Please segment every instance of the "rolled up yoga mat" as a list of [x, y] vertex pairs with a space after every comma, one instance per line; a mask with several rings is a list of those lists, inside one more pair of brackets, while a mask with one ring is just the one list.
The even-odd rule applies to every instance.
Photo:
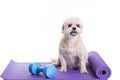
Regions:
[[88, 53], [88, 61], [92, 69], [98, 78], [102, 79], [106, 79], [110, 77], [111, 73], [111, 71], [109, 67], [108, 66], [100, 56], [97, 52], [93, 51], [92, 51]]

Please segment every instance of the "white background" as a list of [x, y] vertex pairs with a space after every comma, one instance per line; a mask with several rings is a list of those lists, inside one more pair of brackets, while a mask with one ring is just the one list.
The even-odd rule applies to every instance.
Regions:
[[0, 3], [0, 74], [1, 74], [11, 59], [12, 60], [19, 62], [28, 62], [41, 61], [39, 62], [46, 61], [50, 61], [50, 58], [57, 58], [58, 54], [58, 47], [60, 39], [62, 35], [61, 31], [61, 27], [63, 23], [64, 20], [70, 17], [76, 17], [80, 18], [83, 22], [84, 26], [84, 30], [82, 34], [81, 35], [83, 39], [87, 49], [89, 51], [93, 50], [98, 52], [107, 63], [110, 67], [112, 71], [112, 74], [109, 80], [119, 80], [119, 75], [120, 67], [119, 63], [120, 59], [119, 55], [120, 51], [120, 40], [119, 36], [120, 32], [120, 7], [119, 3], [120, 4], [119, 0], [98, 0], [100, 1], [94, 0], [11, 0], [5, 1], [7, 0], [1, 0]]

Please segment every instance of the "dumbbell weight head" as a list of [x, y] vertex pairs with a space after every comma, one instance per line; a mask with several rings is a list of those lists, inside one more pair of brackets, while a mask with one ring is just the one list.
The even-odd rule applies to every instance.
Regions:
[[40, 72], [39, 67], [40, 69], [41, 65], [40, 63], [32, 63], [34, 64], [30, 64], [29, 67], [29, 72], [33, 75], [38, 75]]
[[54, 78], [57, 70], [55, 66], [51, 64], [47, 65], [46, 65], [43, 70], [43, 73], [45, 77], [50, 78]]

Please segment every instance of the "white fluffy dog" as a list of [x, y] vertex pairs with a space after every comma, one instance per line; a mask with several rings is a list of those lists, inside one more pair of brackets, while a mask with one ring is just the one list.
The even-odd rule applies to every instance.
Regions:
[[80, 34], [82, 31], [82, 27], [83, 27], [81, 22], [80, 19], [76, 18], [70, 18], [66, 20], [63, 25], [62, 29], [62, 33], [64, 34], [60, 42], [59, 49], [59, 55], [58, 60], [57, 60], [52, 63], [56, 66], [61, 65], [60, 73], [61, 72], [66, 72], [67, 70], [67, 68], [70, 68], [71, 69], [76, 67], [80, 67], [80, 72], [83, 73], [87, 73], [86, 65], [88, 54], [87, 56], [87, 52], [82, 40], [81, 36], [80, 38]]

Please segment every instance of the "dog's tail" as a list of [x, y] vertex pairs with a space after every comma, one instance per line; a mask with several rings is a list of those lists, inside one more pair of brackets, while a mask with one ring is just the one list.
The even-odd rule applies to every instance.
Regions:
[[57, 61], [58, 60], [54, 58], [50, 58], [50, 60], [52, 63]]
[[52, 64], [56, 66], [60, 66], [60, 64], [59, 59], [54, 59], [52, 58], [50, 59]]

